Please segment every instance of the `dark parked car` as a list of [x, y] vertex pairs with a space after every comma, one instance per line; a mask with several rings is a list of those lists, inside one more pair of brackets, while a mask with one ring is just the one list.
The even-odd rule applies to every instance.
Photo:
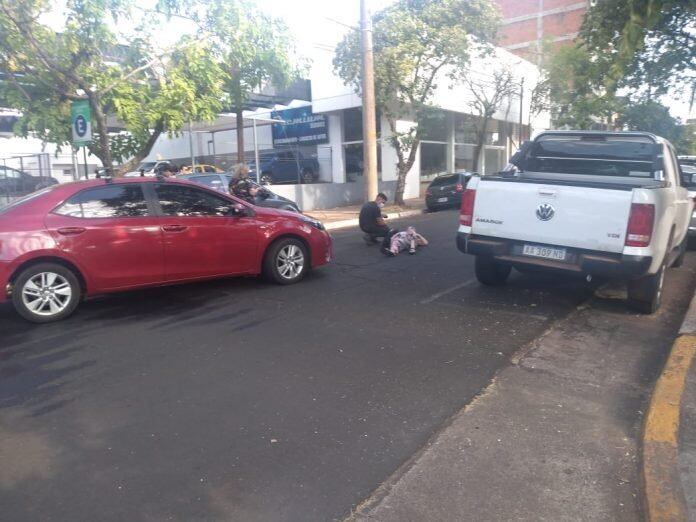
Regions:
[[696, 166], [696, 156], [678, 156], [678, 161], [680, 165], [685, 166], [685, 165], [690, 166]]
[[[259, 157], [260, 167], [260, 181], [263, 185], [278, 183], [313, 183], [317, 178], [319, 171], [319, 165], [317, 160], [313, 158], [305, 158], [300, 152], [296, 152], [292, 150], [278, 150], [271, 153], [264, 153]], [[250, 177], [256, 179], [256, 166], [254, 161], [250, 165]]]
[[20, 315], [33, 322], [55, 321], [71, 314], [84, 297], [150, 286], [157, 286], [230, 276], [263, 274], [279, 284], [292, 284], [300, 281], [309, 270], [331, 261], [333, 242], [321, 223], [301, 214], [251, 205], [235, 198], [183, 180], [147, 178], [121, 178], [114, 180], [93, 180], [52, 186], [18, 200], [0, 210], [0, 302], [10, 300]]
[[[256, 198], [255, 205], [265, 207], [274, 208], [301, 213], [301, 211], [295, 202], [289, 199], [274, 193], [265, 186], [260, 186], [253, 182], [251, 183], [259, 188], [259, 193]], [[221, 174], [206, 174], [186, 175], [176, 176], [180, 179], [185, 179], [208, 187], [220, 192], [227, 194], [229, 185], [233, 177], [230, 173], [223, 173]]]
[[431, 182], [426, 191], [426, 205], [429, 211], [434, 211], [440, 209], [452, 207], [458, 208], [461, 205], [462, 195], [467, 184], [472, 175], [470, 172], [457, 172], [459, 173], [441, 175], [437, 177]]
[[42, 177], [34, 176], [22, 171], [2, 165], [0, 165], [0, 195], [13, 197], [26, 195], [42, 188], [53, 185], [58, 184], [58, 180], [54, 178], [46, 176]]

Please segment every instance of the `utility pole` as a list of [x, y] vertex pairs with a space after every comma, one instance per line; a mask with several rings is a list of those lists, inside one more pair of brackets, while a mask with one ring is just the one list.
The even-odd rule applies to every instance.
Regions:
[[363, 136], [364, 175], [365, 197], [366, 201], [374, 200], [378, 192], [376, 124], [375, 94], [374, 87], [374, 64], [372, 30], [372, 24], [366, 5], [366, 0], [360, 0], [361, 14], [362, 71]]

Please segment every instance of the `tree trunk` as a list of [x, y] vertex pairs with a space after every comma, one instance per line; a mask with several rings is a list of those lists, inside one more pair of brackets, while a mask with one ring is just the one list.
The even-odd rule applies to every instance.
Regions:
[[398, 151], [399, 161], [397, 165], [398, 171], [397, 182], [395, 194], [395, 205], [404, 205], [404, 194], [407, 174], [413, 166], [418, 148], [419, 148], [420, 140], [419, 138], [415, 138], [409, 151], [408, 159], [404, 162], [403, 157], [403, 151]]
[[395, 204], [400, 206], [404, 204], [404, 199], [403, 197], [405, 189], [405, 182], [408, 170], [404, 164], [397, 164], [398, 172], [397, 183], [395, 193], [395, 198], [394, 200]]
[[106, 118], [101, 106], [99, 96], [94, 93], [88, 93], [89, 100], [93, 115], [96, 125], [99, 139], [98, 146], [99, 152], [98, 156], [102, 161], [106, 170], [107, 174], [111, 173], [113, 165], [109, 143], [108, 128]]
[[134, 170], [145, 157], [149, 155], [153, 147], [163, 130], [163, 124], [160, 119], [155, 126], [152, 133], [142, 148], [135, 155], [135, 156], [122, 165], [117, 174], [121, 175]]
[[237, 153], [238, 163], [245, 163], [244, 145], [244, 129], [243, 110], [240, 102], [236, 108], [236, 118], [237, 140]]
[[[481, 124], [482, 126], [478, 134], [477, 139], [477, 143], [474, 150], [473, 161], [473, 172], [479, 172], [479, 159], [485, 143], [485, 139], [486, 133], [489, 117], [484, 116]], [[520, 137], [522, 131], [520, 128]]]

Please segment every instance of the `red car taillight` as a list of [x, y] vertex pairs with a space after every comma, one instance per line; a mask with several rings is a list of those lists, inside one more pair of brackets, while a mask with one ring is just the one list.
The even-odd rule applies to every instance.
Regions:
[[631, 207], [628, 226], [625, 243], [625, 246], [638, 247], [647, 247], [650, 243], [653, 230], [655, 212], [655, 208], [653, 204], [643, 204], [633, 203]]
[[462, 192], [464, 191], [464, 187], [463, 184], [459, 183], [457, 183], [455, 188], [456, 192]]
[[476, 191], [472, 189], [466, 189], [462, 197], [462, 202], [460, 210], [460, 224], [466, 226], [472, 226], [473, 216], [475, 201]]

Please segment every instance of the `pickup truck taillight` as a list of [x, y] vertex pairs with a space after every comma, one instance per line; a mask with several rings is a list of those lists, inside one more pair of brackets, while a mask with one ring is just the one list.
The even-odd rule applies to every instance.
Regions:
[[655, 208], [653, 204], [645, 204], [633, 203], [631, 207], [628, 226], [625, 243], [625, 246], [638, 247], [646, 247], [650, 244], [653, 228], [655, 212]]
[[462, 192], [464, 191], [464, 187], [462, 183], [457, 183], [455, 188], [456, 192]]
[[460, 224], [464, 226], [472, 226], [473, 216], [475, 201], [476, 191], [473, 189], [466, 189], [463, 194], [462, 199], [460, 210]]

